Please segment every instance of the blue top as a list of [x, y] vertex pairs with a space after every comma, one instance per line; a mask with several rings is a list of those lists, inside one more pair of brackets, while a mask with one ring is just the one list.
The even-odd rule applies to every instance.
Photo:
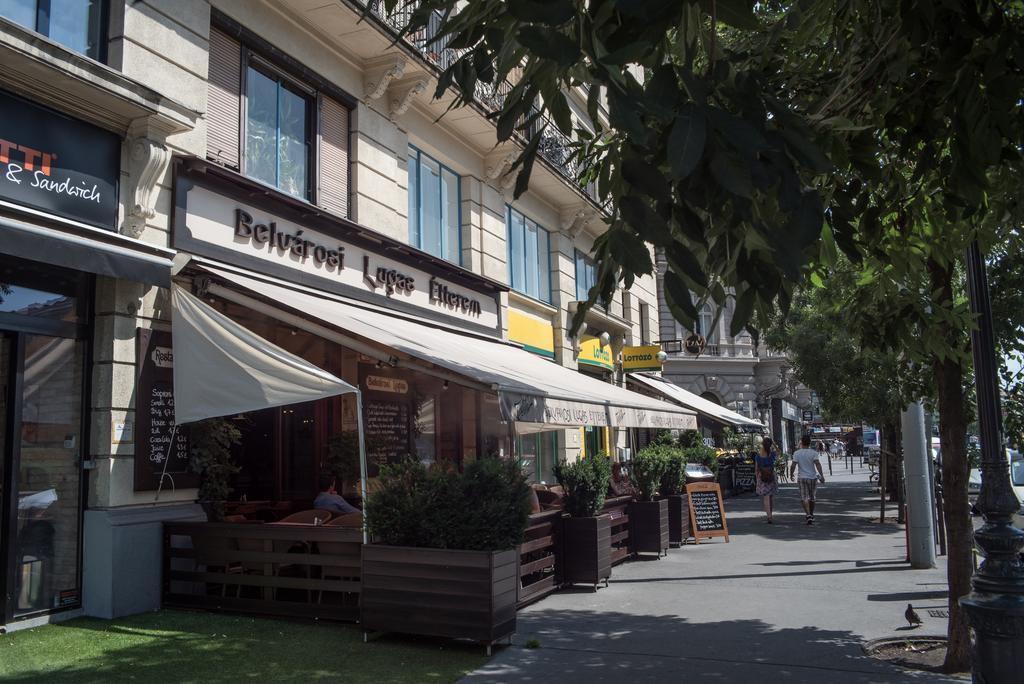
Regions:
[[755, 465], [759, 468], [769, 468], [774, 469], [777, 455], [773, 450], [769, 455], [763, 457], [759, 454], [755, 456]]
[[350, 504], [340, 495], [327, 492], [320, 492], [313, 502], [313, 508], [325, 509], [330, 511], [345, 514], [361, 511]]

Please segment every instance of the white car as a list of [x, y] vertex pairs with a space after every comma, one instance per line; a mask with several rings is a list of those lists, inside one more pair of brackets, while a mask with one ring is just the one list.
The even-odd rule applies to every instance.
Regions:
[[[1020, 509], [1015, 517], [1015, 524], [1019, 527], [1024, 527], [1024, 455], [1014, 450], [1006, 449], [1010, 464], [1010, 473], [1011, 485], [1020, 505]], [[970, 471], [968, 483], [968, 494], [973, 499], [979, 494], [981, 485], [981, 476], [980, 469], [975, 468]]]

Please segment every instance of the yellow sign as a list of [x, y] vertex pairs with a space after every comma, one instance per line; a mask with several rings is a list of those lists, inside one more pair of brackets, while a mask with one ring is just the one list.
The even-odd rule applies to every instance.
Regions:
[[658, 359], [657, 355], [661, 350], [660, 345], [648, 345], [646, 346], [628, 346], [623, 348], [622, 353], [622, 362], [623, 370], [633, 371], [662, 370], [662, 363]]
[[595, 366], [609, 370], [614, 370], [614, 362], [611, 345], [602, 346], [598, 337], [590, 336], [584, 336], [580, 344], [579, 353], [577, 359], [578, 363]]
[[548, 358], [555, 358], [554, 341], [554, 333], [552, 324], [510, 309], [508, 313], [509, 327], [509, 340], [522, 345], [526, 350]]

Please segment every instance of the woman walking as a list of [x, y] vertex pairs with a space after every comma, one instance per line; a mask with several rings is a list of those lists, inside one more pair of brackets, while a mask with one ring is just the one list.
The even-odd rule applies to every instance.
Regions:
[[760, 448], [760, 452], [755, 458], [756, 488], [756, 494], [762, 497], [763, 505], [767, 518], [767, 524], [773, 524], [773, 498], [778, 490], [778, 484], [775, 469], [776, 462], [778, 455], [773, 446], [773, 440], [769, 437], [765, 437]]

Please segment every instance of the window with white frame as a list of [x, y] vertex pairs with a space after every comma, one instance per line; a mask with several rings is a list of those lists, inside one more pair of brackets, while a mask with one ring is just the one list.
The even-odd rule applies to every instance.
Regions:
[[587, 300], [590, 290], [596, 283], [597, 273], [597, 269], [595, 261], [579, 250], [575, 250], [575, 263], [576, 297], [577, 301], [583, 301]]
[[408, 146], [408, 203], [410, 244], [431, 254], [457, 264], [461, 263], [460, 206], [460, 176], [414, 146]]
[[699, 320], [700, 334], [704, 336], [708, 344], [714, 345], [719, 343], [718, 332], [714, 313], [710, 304], [705, 304], [699, 314]]
[[550, 235], [548, 231], [507, 204], [506, 218], [507, 234], [509, 285], [516, 291], [547, 303], [551, 303], [550, 262]]

